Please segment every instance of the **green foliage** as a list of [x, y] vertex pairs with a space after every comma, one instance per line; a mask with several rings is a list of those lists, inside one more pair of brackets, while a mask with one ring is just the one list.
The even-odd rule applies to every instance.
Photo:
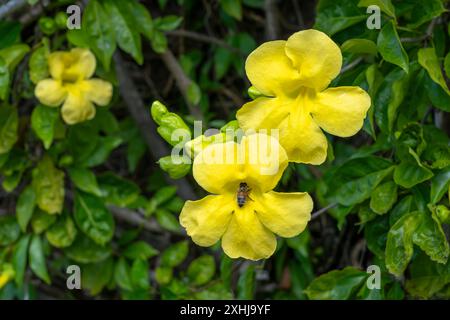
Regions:
[[[314, 21], [314, 28], [323, 31], [335, 41], [343, 54], [343, 69], [330, 86], [358, 86], [369, 92], [372, 102], [362, 130], [351, 139], [328, 136], [328, 160], [320, 166], [290, 163], [276, 189], [280, 192], [310, 192], [316, 209], [329, 208], [317, 218], [316, 214], [301, 235], [278, 241], [277, 251], [267, 262], [236, 261], [221, 253], [220, 242], [210, 248], [192, 247], [178, 219], [186, 199], [193, 200], [203, 192], [191, 182], [195, 145], [213, 143], [213, 138], [193, 136], [194, 120], [203, 119], [202, 130], [215, 127], [222, 138], [228, 129], [238, 129], [235, 111], [249, 100], [264, 96], [254, 87], [250, 87], [245, 74], [245, 58], [268, 37], [262, 0], [178, 1], [90, 0], [82, 10], [81, 29], [67, 30], [67, 1], [54, 1], [38, 16], [24, 24], [20, 10], [0, 21], [0, 268], [14, 275], [0, 292], [0, 297], [23, 298], [26, 289], [31, 298], [40, 297], [39, 283], [57, 287], [68, 264], [80, 265], [83, 294], [93, 298], [150, 299], [448, 299], [450, 295], [450, 271], [448, 229], [450, 222], [450, 117], [450, 56], [449, 1], [434, 0], [358, 0], [280, 1], [277, 6], [277, 39], [283, 39]], [[77, 47], [90, 48], [96, 58], [95, 76], [113, 84], [113, 99], [107, 107], [97, 107], [94, 119], [74, 125], [66, 125], [61, 118], [61, 106], [51, 107], [38, 103], [33, 92], [39, 82], [50, 77], [48, 54]], [[367, 6], [378, 5], [381, 11], [380, 29], [369, 29]], [[380, 266], [381, 289], [368, 289], [371, 274], [365, 271], [369, 265]], [[123, 84], [132, 79], [138, 94], [123, 91]], [[170, 147], [178, 147], [180, 153], [171, 157]], [[64, 289], [68, 298], [78, 298]], [[134, 99], [142, 99], [148, 110]]]

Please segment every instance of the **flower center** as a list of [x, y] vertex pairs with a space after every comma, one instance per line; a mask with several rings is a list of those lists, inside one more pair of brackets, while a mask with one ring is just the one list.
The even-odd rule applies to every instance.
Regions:
[[237, 192], [236, 198], [238, 206], [241, 208], [245, 205], [248, 200], [254, 201], [248, 196], [251, 190], [251, 189], [246, 182], [241, 182], [239, 185]]

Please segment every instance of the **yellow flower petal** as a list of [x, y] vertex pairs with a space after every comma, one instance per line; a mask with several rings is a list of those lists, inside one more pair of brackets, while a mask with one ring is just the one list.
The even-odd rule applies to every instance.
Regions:
[[82, 93], [72, 89], [61, 109], [62, 117], [66, 123], [70, 125], [92, 119], [95, 115], [96, 111], [94, 106]]
[[276, 138], [265, 134], [256, 133], [242, 138], [241, 145], [241, 149], [245, 154], [246, 159], [245, 168], [246, 175], [245, 180], [252, 188], [262, 192], [266, 192], [275, 188], [283, 173], [288, 164], [287, 154]]
[[292, 106], [292, 99], [288, 100], [279, 97], [273, 98], [260, 97], [243, 105], [242, 108], [237, 111], [236, 117], [239, 123], [239, 125], [244, 131], [252, 129], [256, 130], [263, 129], [278, 128], [281, 122], [289, 115], [290, 109]]
[[286, 41], [269, 41], [255, 49], [247, 58], [245, 66], [246, 73], [251, 83], [262, 93], [269, 96], [274, 96], [280, 92], [289, 92], [299, 87], [299, 79], [300, 79], [298, 71], [294, 69], [292, 63], [286, 55], [285, 50]]
[[93, 102], [97, 105], [104, 106], [108, 105], [112, 97], [112, 93], [113, 89], [111, 83], [100, 79], [92, 79], [88, 80], [81, 81], [79, 85], [86, 98]]
[[180, 216], [180, 224], [186, 229], [187, 233], [195, 243], [201, 246], [210, 246], [216, 243], [222, 236], [228, 227], [234, 206], [234, 200], [231, 196], [215, 195], [210, 195], [200, 200], [194, 201], [187, 201], [182, 210]]
[[95, 73], [96, 63], [95, 57], [89, 49], [75, 48], [68, 52], [57, 51], [50, 54], [48, 58], [48, 63], [50, 74], [55, 79], [73, 82], [81, 79], [85, 79], [89, 78]]
[[241, 257], [252, 260], [257, 260], [270, 257], [274, 252], [276, 248], [276, 236], [262, 224], [258, 218], [251, 203], [248, 203], [241, 208], [235, 211], [228, 226], [228, 228], [222, 238], [222, 248], [227, 255], [232, 258], [237, 258]]
[[[289, 37], [286, 44], [286, 54], [291, 60], [294, 66], [300, 73], [302, 85], [321, 91], [328, 86], [331, 81], [339, 74], [342, 64], [342, 56], [339, 48], [325, 33], [312, 29], [298, 32]], [[276, 59], [277, 57], [272, 58]]]
[[61, 86], [61, 82], [56, 80], [50, 79], [46, 79], [38, 82], [35, 88], [35, 95], [40, 102], [48, 106], [53, 106], [55, 107], [61, 105], [67, 96], [67, 90]]
[[274, 191], [255, 196], [255, 202], [257, 205], [257, 215], [259, 219], [268, 229], [282, 237], [292, 237], [297, 235], [304, 230], [311, 216], [311, 212], [313, 208], [313, 202], [310, 196], [306, 193], [294, 192], [296, 193], [279, 193]]
[[82, 75], [85, 80], [93, 76], [96, 68], [96, 60], [94, 54], [90, 50], [81, 48], [75, 48], [70, 51], [70, 54], [74, 55], [76, 60], [72, 67], [77, 70], [78, 73]]
[[299, 102], [300, 104], [298, 107], [293, 109], [287, 121], [287, 126], [280, 131], [280, 144], [284, 147], [291, 162], [298, 162], [318, 165], [322, 163], [326, 160], [327, 150], [328, 145], [326, 137], [319, 127], [314, 121], [307, 110], [305, 104], [301, 98]]
[[223, 194], [225, 191], [234, 192], [239, 184], [245, 178], [244, 165], [244, 160], [238, 160], [239, 147], [237, 143], [233, 142], [227, 142], [225, 143], [211, 144], [202, 151], [194, 158], [193, 167], [193, 175], [198, 184], [205, 190], [214, 194]]
[[342, 137], [348, 137], [354, 135], [362, 128], [364, 119], [371, 103], [370, 96], [362, 89], [358, 87], [338, 87], [336, 88], [330, 88], [320, 93], [318, 93], [316, 99], [312, 101], [311, 113], [314, 120], [320, 127], [331, 134]]

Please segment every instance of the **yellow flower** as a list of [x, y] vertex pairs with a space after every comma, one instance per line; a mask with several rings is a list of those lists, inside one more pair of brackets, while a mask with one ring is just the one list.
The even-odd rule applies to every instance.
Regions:
[[112, 86], [110, 83], [100, 79], [90, 79], [94, 74], [96, 67], [96, 58], [89, 49], [75, 48], [68, 52], [57, 51], [50, 54], [48, 58], [49, 71], [52, 78], [41, 80], [37, 85], [35, 89], [35, 94], [39, 101], [48, 106], [56, 107], [63, 104], [61, 111], [64, 121], [68, 124], [73, 124], [92, 119], [95, 115], [95, 110], [94, 103], [100, 106], [105, 106], [110, 102], [112, 95]]
[[0, 289], [1, 289], [15, 276], [15, 272], [11, 265], [12, 264], [5, 264], [0, 271]]
[[[277, 184], [288, 163], [286, 153], [275, 138], [260, 134], [254, 134], [243, 138], [239, 144], [232, 141], [212, 144], [203, 149], [194, 159], [193, 168], [194, 177], [201, 187], [214, 195], [209, 195], [198, 201], [187, 201], [184, 206], [180, 215], [180, 222], [194, 242], [201, 246], [211, 246], [221, 239], [222, 248], [227, 255], [232, 258], [242, 257], [247, 259], [256, 260], [270, 257], [276, 249], [276, 238], [274, 234], [284, 237], [294, 237], [304, 230], [309, 220], [313, 204], [311, 197], [306, 193], [297, 192], [293, 193], [282, 193], [271, 191]], [[248, 193], [238, 193], [240, 186], [249, 188]]]
[[314, 30], [306, 30], [295, 33], [286, 41], [271, 41], [263, 44], [253, 51], [247, 59], [245, 67], [247, 75], [253, 86], [264, 95], [244, 105], [237, 113], [237, 118], [242, 129], [266, 129], [279, 128], [280, 142], [287, 152], [289, 161], [316, 164], [325, 162], [327, 150], [327, 140], [321, 128], [331, 134], [342, 137], [348, 137], [357, 133], [361, 128], [366, 114], [371, 104], [369, 95], [359, 87], [346, 86], [326, 89], [332, 80], [339, 74], [342, 63], [342, 57], [339, 47], [324, 33]]

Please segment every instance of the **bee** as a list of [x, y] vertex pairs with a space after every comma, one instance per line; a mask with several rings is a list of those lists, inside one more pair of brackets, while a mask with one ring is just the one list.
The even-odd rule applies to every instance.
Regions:
[[251, 201], [252, 200], [249, 196], [249, 194], [251, 190], [245, 182], [241, 182], [237, 191], [237, 203], [239, 207], [242, 207], [246, 202], [246, 201], [248, 197]]

